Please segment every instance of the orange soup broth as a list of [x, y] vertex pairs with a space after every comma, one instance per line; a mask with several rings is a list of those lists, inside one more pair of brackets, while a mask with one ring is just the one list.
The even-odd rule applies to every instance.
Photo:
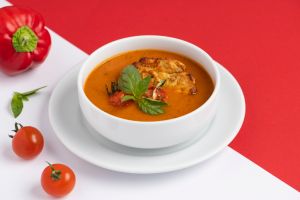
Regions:
[[[84, 87], [85, 94], [86, 94], [90, 101], [100, 109], [114, 116], [130, 120], [139, 121], [160, 121], [179, 117], [191, 112], [201, 106], [209, 98], [213, 91], [214, 85], [211, 78], [201, 65], [190, 59], [181, 55], [169, 52], [157, 50], [150, 50], [139, 50], [126, 52], [115, 56], [99, 64], [90, 74], [86, 80]], [[196, 80], [197, 94], [193, 95], [178, 93], [169, 88], [165, 88], [168, 97], [167, 101], [168, 105], [164, 107], [164, 113], [160, 115], [150, 115], [142, 112], [136, 104], [132, 103], [123, 107], [116, 107], [111, 105], [106, 91], [105, 85], [110, 86], [111, 81], [117, 81], [123, 68], [143, 57], [152, 57], [173, 59], [177, 59], [186, 65], [186, 71], [191, 73]]]

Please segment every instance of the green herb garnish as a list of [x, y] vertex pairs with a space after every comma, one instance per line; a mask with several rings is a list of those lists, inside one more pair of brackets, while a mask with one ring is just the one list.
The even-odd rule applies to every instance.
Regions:
[[14, 116], [16, 118], [21, 114], [23, 107], [23, 101], [28, 101], [29, 99], [28, 97], [33, 95], [37, 93], [40, 89], [47, 87], [45, 86], [26, 92], [22, 93], [18, 92], [14, 92], [13, 95], [11, 102], [11, 109]]
[[164, 110], [161, 108], [166, 105], [168, 105], [166, 103], [161, 101], [155, 100], [148, 98], [143, 98], [138, 101], [137, 102], [139, 106], [140, 109], [144, 112], [151, 115], [156, 115], [164, 113]]
[[147, 98], [143, 96], [144, 94], [148, 89], [151, 79], [150, 75], [143, 79], [138, 71], [135, 66], [131, 65], [129, 65], [125, 68], [124, 68], [118, 81], [118, 85], [119, 89], [123, 91], [126, 95], [122, 98], [122, 102], [129, 101], [127, 100], [132, 100], [136, 102], [142, 112], [152, 115], [156, 115], [164, 113], [163, 106], [167, 106], [167, 103], [160, 101]]

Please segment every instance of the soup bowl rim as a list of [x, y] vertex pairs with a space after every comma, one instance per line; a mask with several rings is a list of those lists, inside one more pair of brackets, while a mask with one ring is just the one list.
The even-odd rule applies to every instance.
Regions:
[[[184, 40], [172, 37], [167, 36], [153, 35], [141, 35], [137, 36], [132, 36], [119, 39], [108, 43], [96, 49], [84, 62], [79, 72], [77, 79], [77, 85], [79, 94], [85, 101], [89, 106], [91, 108], [97, 112], [99, 112], [109, 118], [121, 122], [139, 125], [144, 124], [152, 125], [165, 124], [169, 124], [178, 122], [183, 120], [187, 120], [208, 107], [215, 99], [219, 90], [220, 86], [220, 74], [218, 69], [212, 58], [201, 48], [191, 43]], [[194, 110], [188, 113], [178, 117], [169, 119], [154, 121], [139, 121], [127, 119], [115, 116], [111, 114], [106, 112], [100, 108], [95, 105], [87, 96], [84, 91], [84, 82], [87, 80], [83, 80], [83, 73], [86, 67], [89, 60], [94, 59], [97, 55], [99, 51], [106, 47], [120, 42], [125, 40], [140, 39], [148, 39], [153, 38], [166, 40], [170, 40], [177, 43], [189, 46], [202, 53], [211, 64], [213, 72], [215, 75], [214, 88], [212, 93], [208, 99], [204, 103]], [[88, 74], [89, 74], [100, 65], [96, 65], [90, 70]], [[147, 47], [143, 48], [147, 50]], [[120, 52], [114, 55], [122, 53]], [[200, 63], [201, 67], [203, 65]], [[194, 61], [197, 63], [199, 62]], [[159, 50], [161, 49], [156, 49]], [[123, 52], [124, 53], [127, 51]], [[173, 51], [168, 51], [171, 52]], [[176, 53], [179, 54], [181, 53]]]

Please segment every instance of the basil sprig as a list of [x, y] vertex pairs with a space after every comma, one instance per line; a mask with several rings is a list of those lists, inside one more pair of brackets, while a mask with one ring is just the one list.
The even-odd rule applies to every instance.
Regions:
[[160, 101], [147, 98], [143, 96], [148, 89], [151, 79], [150, 75], [143, 79], [138, 71], [135, 66], [131, 65], [129, 65], [125, 68], [124, 68], [118, 81], [118, 83], [119, 89], [123, 91], [126, 95], [122, 98], [122, 102], [129, 101], [127, 100], [132, 100], [136, 102], [142, 112], [152, 115], [156, 115], [164, 113], [163, 106], [167, 106], [167, 103]]
[[47, 87], [45, 86], [26, 92], [22, 93], [18, 92], [14, 92], [13, 95], [11, 102], [11, 109], [14, 116], [16, 118], [21, 114], [23, 107], [23, 101], [28, 101], [29, 99], [28, 97], [33, 95], [37, 93], [37, 92], [43, 88]]

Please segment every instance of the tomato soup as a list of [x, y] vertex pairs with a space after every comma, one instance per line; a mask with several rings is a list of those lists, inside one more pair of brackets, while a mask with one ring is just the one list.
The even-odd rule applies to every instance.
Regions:
[[[206, 102], [213, 92], [214, 86], [212, 79], [200, 64], [184, 56], [175, 53], [158, 50], [147, 49], [143, 50], [139, 50], [126, 52], [115, 56], [99, 64], [90, 74], [87, 78], [84, 87], [84, 91], [89, 100], [100, 109], [114, 116], [130, 120], [139, 121], [160, 121], [179, 117], [191, 112], [199, 107]], [[144, 57], [155, 58], [174, 59], [179, 61], [186, 66], [186, 71], [192, 74], [195, 81], [195, 85], [197, 89], [197, 93], [193, 94], [187, 94], [179, 93], [171, 88], [165, 88], [168, 97], [167, 100], [167, 106], [164, 107], [164, 113], [157, 115], [150, 115], [141, 111], [141, 110], [135, 103], [131, 103], [125, 106], [117, 107], [110, 104], [108, 95], [107, 94], [106, 85], [110, 85], [111, 81], [117, 81], [122, 71], [126, 66], [136, 62]]]

